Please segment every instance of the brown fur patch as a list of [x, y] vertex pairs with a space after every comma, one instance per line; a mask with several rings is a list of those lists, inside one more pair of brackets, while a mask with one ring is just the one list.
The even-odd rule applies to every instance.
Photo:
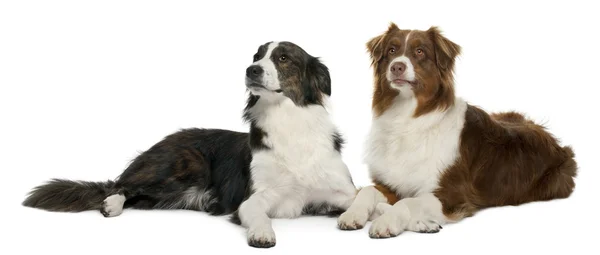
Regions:
[[[395, 58], [402, 55], [408, 57], [413, 65], [416, 76], [416, 84], [412, 87], [418, 101], [418, 105], [413, 115], [417, 117], [435, 110], [445, 110], [454, 103], [453, 72], [455, 57], [459, 55], [461, 50], [460, 46], [443, 37], [438, 27], [431, 27], [428, 31], [408, 30], [401, 30], [392, 22], [386, 32], [369, 40], [366, 45], [371, 57], [374, 76], [374, 89], [372, 101], [372, 108], [375, 115], [379, 116], [393, 105], [394, 100], [399, 94], [398, 90], [391, 87], [386, 75], [390, 62]], [[424, 51], [423, 55], [413, 54], [417, 49]], [[396, 53], [387, 52], [392, 48], [396, 49]]]
[[380, 183], [376, 183], [376, 184], [374, 187], [386, 197], [388, 203], [393, 205], [394, 204], [400, 200], [400, 198], [396, 193], [386, 186]]
[[372, 101], [372, 107], [375, 115], [379, 116], [392, 105], [395, 97], [399, 94], [398, 91], [391, 88], [386, 80], [385, 73], [380, 71], [383, 54], [384, 46], [386, 38], [390, 36], [393, 33], [397, 33], [398, 27], [392, 22], [386, 32], [373, 38], [367, 42], [367, 50], [370, 52], [371, 56], [374, 78], [374, 89]]
[[[541, 126], [517, 112], [509, 112], [489, 114], [474, 106], [468, 105], [465, 115], [465, 123], [460, 137], [459, 156], [453, 165], [443, 171], [434, 194], [442, 203], [444, 213], [449, 220], [457, 221], [465, 217], [471, 216], [483, 208], [511, 205], [569, 197], [575, 188], [574, 178], [577, 174], [577, 164], [574, 159], [575, 154], [569, 146], [560, 146], [557, 140]], [[395, 99], [399, 92], [391, 87], [386, 77], [386, 72], [391, 60], [403, 54], [409, 58], [414, 67], [417, 81], [413, 88], [418, 104], [413, 117], [421, 116], [436, 110], [442, 110], [452, 107], [455, 100], [453, 74], [455, 59], [460, 53], [461, 47], [444, 37], [436, 26], [426, 31], [402, 30], [392, 23], [386, 32], [370, 40], [366, 45], [371, 57], [374, 74], [374, 89], [372, 107], [375, 116], [379, 116], [392, 106]], [[398, 198], [395, 191], [382, 184], [381, 180], [374, 180], [377, 189], [385, 195], [388, 200], [395, 203]], [[419, 54], [411, 53], [415, 48]], [[410, 37], [406, 41], [406, 37], [410, 31]]]
[[545, 131], [544, 127], [535, 123], [517, 112], [498, 113], [489, 115], [478, 107], [468, 106], [465, 125], [461, 135], [460, 157], [455, 164], [445, 171], [440, 180], [439, 187], [434, 193], [442, 201], [444, 214], [449, 218], [455, 220], [471, 216], [478, 210], [489, 207], [515, 205], [536, 201], [542, 201], [569, 197], [575, 186], [574, 180], [577, 170], [577, 164], [573, 159], [575, 155], [570, 147], [561, 147], [553, 136]]

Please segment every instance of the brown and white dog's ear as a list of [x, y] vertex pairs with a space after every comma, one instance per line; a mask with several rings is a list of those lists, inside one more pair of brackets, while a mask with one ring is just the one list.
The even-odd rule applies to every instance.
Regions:
[[461, 47], [455, 43], [444, 37], [441, 33], [440, 29], [436, 27], [431, 27], [427, 32], [434, 43], [435, 51], [435, 55], [437, 66], [443, 71], [451, 71], [453, 70], [456, 57], [461, 53]]
[[378, 36], [371, 39], [367, 44], [367, 48], [370, 54], [372, 62], [375, 63], [379, 61], [382, 57], [383, 55], [381, 47], [382, 47], [381, 44], [385, 35], [386, 34], [382, 34]]
[[373, 38], [367, 42], [367, 48], [371, 56], [372, 62], [373, 64], [378, 62], [379, 61], [380, 61], [383, 56], [384, 39], [387, 34], [394, 30], [398, 30], [399, 29], [395, 23], [390, 23], [388, 30], [384, 33], [380, 35]]

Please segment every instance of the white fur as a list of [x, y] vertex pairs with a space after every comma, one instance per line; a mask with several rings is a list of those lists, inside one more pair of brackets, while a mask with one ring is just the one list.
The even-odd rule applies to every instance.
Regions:
[[437, 186], [440, 174], [454, 163], [459, 154], [459, 140], [465, 120], [466, 103], [457, 97], [454, 105], [444, 112], [434, 111], [416, 118], [412, 116], [417, 106], [417, 98], [410, 98], [396, 98], [394, 105], [379, 117], [373, 119], [372, 126], [367, 140], [365, 155], [372, 176], [400, 193], [404, 197], [411, 197], [433, 192]]
[[377, 205], [374, 212], [371, 215], [370, 220], [373, 220], [384, 214], [385, 212], [391, 208], [392, 208], [392, 205], [391, 205], [386, 202], [385, 203], [381, 202], [377, 204]]
[[[404, 45], [404, 51], [402, 55], [393, 59], [388, 65], [386, 73], [386, 77], [389, 82], [390, 80], [390, 86], [398, 90], [405, 94], [407, 91], [405, 90], [412, 90], [411, 86], [407, 83], [397, 84], [392, 81], [396, 78], [400, 78], [406, 80], [410, 82], [415, 82], [416, 75], [413, 64], [410, 60], [406, 55], [409, 48], [408, 42], [412, 31], [409, 31], [406, 37]], [[390, 72], [392, 65], [399, 62], [406, 65], [406, 69], [401, 77], [393, 77], [392, 73]]]
[[120, 194], [117, 194], [109, 196], [104, 200], [103, 206], [103, 210], [109, 215], [105, 215], [108, 217], [112, 217], [117, 216], [121, 214], [123, 210], [123, 206], [126, 200], [125, 196]]
[[194, 210], [205, 210], [206, 206], [208, 206], [214, 197], [210, 191], [200, 190], [196, 187], [191, 187], [183, 192], [182, 197], [178, 200], [166, 201], [167, 205], [157, 207], [161, 207], [174, 209], [178, 209], [182, 208]]
[[194, 209], [198, 210], [202, 208], [203, 205], [210, 196], [210, 193], [204, 192], [203, 190], [199, 190], [195, 187], [192, 187], [188, 189], [183, 193], [182, 202], [184, 208]]
[[409, 46], [408, 42], [411, 34], [412, 33], [412, 29], [411, 31], [409, 31], [406, 37], [404, 47], [405, 45], [403, 55], [406, 55], [407, 49], [408, 51]]
[[[263, 100], [262, 96], [250, 112], [257, 125], [267, 133], [263, 141], [265, 145], [272, 149], [254, 152], [251, 164], [254, 194], [240, 206], [239, 215], [243, 225], [249, 228], [248, 237], [250, 241], [258, 237], [269, 240], [274, 240], [274, 233], [271, 228], [270, 218], [294, 218], [300, 216], [304, 206], [315, 203], [325, 203], [343, 208], [349, 208], [356, 193], [356, 188], [352, 183], [350, 173], [339, 152], [334, 149], [332, 137], [336, 129], [329, 116], [326, 107], [318, 105], [311, 105], [303, 107], [296, 106], [289, 98], [273, 95], [271, 99], [278, 100]], [[328, 98], [324, 96], [325, 103]]]
[[[406, 65], [406, 69], [403, 74], [401, 78], [408, 81], [412, 82], [415, 81], [416, 75], [411, 61], [407, 57], [403, 55], [395, 58], [391, 61], [387, 68], [386, 77], [388, 81], [392, 81], [394, 78], [389, 70], [390, 70], [392, 65], [399, 62], [404, 64]], [[405, 88], [410, 86], [406, 86], [409, 84], [397, 84], [393, 82], [390, 83], [393, 88], [400, 89], [401, 87]], [[399, 78], [401, 77], [396, 77]]]
[[376, 204], [379, 203], [383, 203], [387, 202], [386, 197], [382, 194], [372, 186], [368, 186], [361, 189], [357, 195], [351, 206], [338, 218], [338, 226], [342, 229], [359, 229], [363, 227], [370, 218], [368, 217], [371, 215], [379, 215], [383, 212], [375, 213], [373, 211], [377, 211]]
[[273, 42], [268, 45], [266, 54], [260, 59], [253, 64], [260, 66], [264, 70], [262, 81], [264, 86], [269, 90], [275, 90], [282, 89], [279, 82], [277, 70], [271, 58], [272, 53], [275, 48], [279, 46], [279, 42]]
[[440, 230], [441, 225], [445, 223], [445, 218], [442, 212], [442, 206], [439, 200], [432, 194], [425, 194], [417, 197], [402, 199], [392, 206], [383, 206], [385, 211], [381, 216], [374, 220], [369, 231], [369, 235], [374, 238], [383, 238], [396, 236], [405, 230], [420, 232], [436, 232]]
[[[365, 161], [373, 178], [397, 192], [402, 199], [392, 207], [377, 204], [381, 202], [381, 197], [370, 194], [374, 191], [384, 196], [375, 189], [362, 189], [359, 193], [355, 202], [345, 214], [363, 212], [359, 220], [364, 221], [364, 212], [376, 212], [369, 215], [372, 219], [381, 214], [373, 223], [369, 232], [372, 237], [378, 238], [395, 236], [405, 230], [424, 232], [435, 232], [446, 222], [440, 201], [432, 194], [437, 187], [441, 174], [453, 164], [459, 155], [460, 135], [464, 126], [467, 104], [461, 98], [456, 98], [453, 106], [444, 111], [434, 111], [418, 117], [412, 117], [417, 106], [417, 101], [410, 86], [403, 86], [399, 89], [400, 94], [395, 100], [392, 106], [379, 117], [374, 117], [365, 148]], [[349, 224], [347, 216], [343, 214], [340, 218], [342, 224]], [[362, 192], [369, 192], [368, 196], [363, 196]]]

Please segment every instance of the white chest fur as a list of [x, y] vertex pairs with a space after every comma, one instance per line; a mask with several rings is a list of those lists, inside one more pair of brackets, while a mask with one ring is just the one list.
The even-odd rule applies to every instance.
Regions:
[[298, 107], [289, 99], [276, 104], [260, 105], [260, 99], [256, 107], [263, 107], [261, 115], [256, 117], [257, 124], [266, 134], [262, 142], [271, 149], [253, 152], [252, 172], [255, 189], [270, 188], [274, 185], [289, 186], [294, 186], [298, 194], [309, 190], [338, 189], [342, 188], [347, 189], [350, 178], [348, 169], [342, 160], [340, 153], [334, 149], [332, 136], [336, 132], [336, 128], [332, 121], [326, 108], [318, 105]]
[[366, 144], [365, 158], [368, 165], [371, 176], [379, 182], [384, 183], [404, 197], [409, 197], [431, 192], [437, 187], [440, 174], [455, 162], [459, 154], [460, 135], [463, 128], [467, 104], [462, 100], [457, 98], [453, 107], [444, 112], [433, 112], [415, 118], [411, 117], [417, 105], [416, 98], [399, 98], [390, 109], [380, 116], [373, 119], [372, 126]]

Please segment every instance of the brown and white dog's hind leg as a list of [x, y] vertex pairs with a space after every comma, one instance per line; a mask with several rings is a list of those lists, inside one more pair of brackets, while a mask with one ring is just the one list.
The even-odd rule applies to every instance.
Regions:
[[354, 230], [363, 228], [366, 223], [370, 218], [376, 207], [378, 203], [383, 203], [387, 202], [386, 197], [378, 190], [373, 186], [368, 186], [361, 189], [356, 196], [353, 202], [350, 206], [338, 219], [338, 227], [343, 230]]
[[442, 209], [442, 205], [438, 198], [431, 194], [425, 194], [415, 197], [402, 199], [394, 204], [391, 208], [386, 208], [384, 213], [381, 216], [374, 220], [369, 231], [370, 238], [387, 238], [396, 236], [406, 230], [411, 231], [425, 233], [434, 233], [439, 231], [446, 222]]

